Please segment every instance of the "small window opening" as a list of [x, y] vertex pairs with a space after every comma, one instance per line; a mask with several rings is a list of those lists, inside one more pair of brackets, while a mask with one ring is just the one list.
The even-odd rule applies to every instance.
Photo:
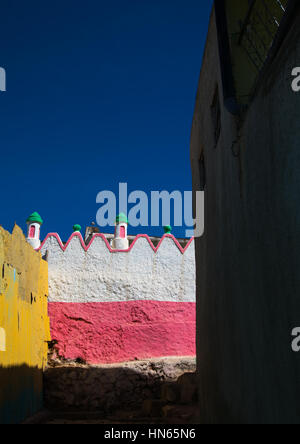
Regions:
[[34, 238], [35, 236], [35, 226], [30, 226], [29, 233], [29, 238]]
[[217, 146], [221, 132], [221, 109], [220, 105], [219, 90], [217, 86], [214, 96], [211, 108], [211, 113], [213, 125], [215, 147]]
[[200, 187], [200, 191], [205, 191], [206, 183], [206, 177], [205, 160], [203, 152], [199, 160], [199, 171]]

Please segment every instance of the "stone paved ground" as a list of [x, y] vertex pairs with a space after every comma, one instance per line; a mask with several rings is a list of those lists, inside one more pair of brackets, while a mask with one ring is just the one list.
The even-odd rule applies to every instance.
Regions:
[[45, 396], [46, 406], [53, 415], [39, 423], [48, 424], [187, 424], [197, 422], [198, 417], [196, 379], [196, 360], [192, 357], [181, 357], [132, 362], [113, 365], [91, 366], [75, 363], [57, 363], [45, 372]]
[[[85, 414], [69, 414], [65, 413], [49, 415], [49, 417], [38, 422], [41, 424], [75, 424], [85, 424], [89, 425], [98, 424], [114, 425], [121, 424], [195, 424], [195, 417], [197, 413], [197, 405], [195, 404], [189, 406], [185, 405], [174, 405], [168, 404], [169, 410], [167, 415], [163, 415], [159, 417], [147, 417], [140, 414], [144, 412], [128, 412], [120, 416], [120, 418], [114, 417], [108, 417], [104, 419], [100, 417], [98, 419], [95, 415]], [[171, 411], [172, 415], [169, 415]]]
[[[144, 361], [136, 361], [118, 364], [93, 366], [75, 363], [56, 363], [53, 367], [49, 367], [44, 374], [44, 396], [46, 408], [51, 411], [84, 412], [101, 412], [101, 418], [116, 416], [120, 418], [119, 412], [127, 412], [140, 411], [145, 407], [146, 417], [150, 416], [162, 407], [159, 403], [164, 385], [167, 386], [165, 396], [169, 397], [171, 402], [175, 402], [180, 395], [179, 390], [176, 386], [177, 380], [185, 374], [192, 375], [196, 369], [196, 361], [194, 357], [188, 357], [180, 358], [176, 357]], [[151, 405], [150, 401], [157, 401], [155, 406]]]

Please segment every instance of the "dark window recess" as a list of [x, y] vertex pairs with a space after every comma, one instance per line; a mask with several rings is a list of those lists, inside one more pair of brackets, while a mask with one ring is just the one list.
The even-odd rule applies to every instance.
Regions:
[[216, 89], [211, 107], [211, 113], [213, 126], [214, 136], [215, 147], [217, 146], [219, 139], [221, 131], [221, 109], [220, 104], [219, 91], [217, 87]]
[[206, 174], [205, 163], [204, 154], [202, 154], [200, 159], [199, 160], [199, 169], [200, 187], [200, 191], [205, 191], [206, 181]]

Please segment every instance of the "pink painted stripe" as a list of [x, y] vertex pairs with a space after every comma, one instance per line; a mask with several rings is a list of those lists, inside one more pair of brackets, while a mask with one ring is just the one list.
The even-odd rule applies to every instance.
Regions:
[[143, 238], [147, 239], [149, 244], [156, 254], [162, 242], [166, 238], [172, 239], [182, 254], [184, 254], [194, 239], [194, 237], [190, 239], [185, 247], [183, 248], [178, 241], [173, 235], [169, 234], [165, 234], [161, 239], [157, 247], [155, 247], [148, 235], [137, 235], [136, 237], [128, 249], [124, 250], [116, 250], [112, 249], [110, 245], [105, 236], [101, 233], [95, 234], [92, 238], [88, 245], [85, 244], [81, 234], [82, 233], [74, 232], [69, 239], [65, 245], [62, 242], [59, 235], [56, 233], [49, 233], [44, 240], [41, 245], [38, 251], [42, 249], [48, 239], [52, 237], [56, 238], [62, 250], [62, 251], [66, 251], [69, 244], [74, 237], [78, 237], [81, 243], [82, 247], [85, 251], [89, 251], [88, 250], [96, 238], [102, 238], [106, 245], [108, 249], [111, 253], [127, 253], [131, 251], [138, 239]]
[[59, 354], [67, 359], [73, 360], [80, 358], [91, 364], [114, 363], [140, 359], [156, 358], [168, 356], [195, 356], [195, 342], [196, 324], [195, 303], [189, 303], [145, 301], [135, 302], [89, 303], [49, 303], [49, 311], [52, 339], [58, 341]]

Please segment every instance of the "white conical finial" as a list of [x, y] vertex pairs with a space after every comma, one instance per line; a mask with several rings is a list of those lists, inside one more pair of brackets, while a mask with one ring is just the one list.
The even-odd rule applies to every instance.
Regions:
[[117, 216], [116, 223], [115, 235], [113, 240], [112, 243], [112, 248], [119, 250], [127, 250], [129, 247], [129, 242], [127, 236], [128, 220], [125, 214], [122, 213]]
[[43, 223], [43, 221], [40, 215], [36, 212], [33, 212], [29, 217], [26, 222], [27, 222], [28, 230], [27, 237], [27, 241], [35, 250], [39, 248], [40, 248], [41, 244], [40, 239], [40, 228]]

